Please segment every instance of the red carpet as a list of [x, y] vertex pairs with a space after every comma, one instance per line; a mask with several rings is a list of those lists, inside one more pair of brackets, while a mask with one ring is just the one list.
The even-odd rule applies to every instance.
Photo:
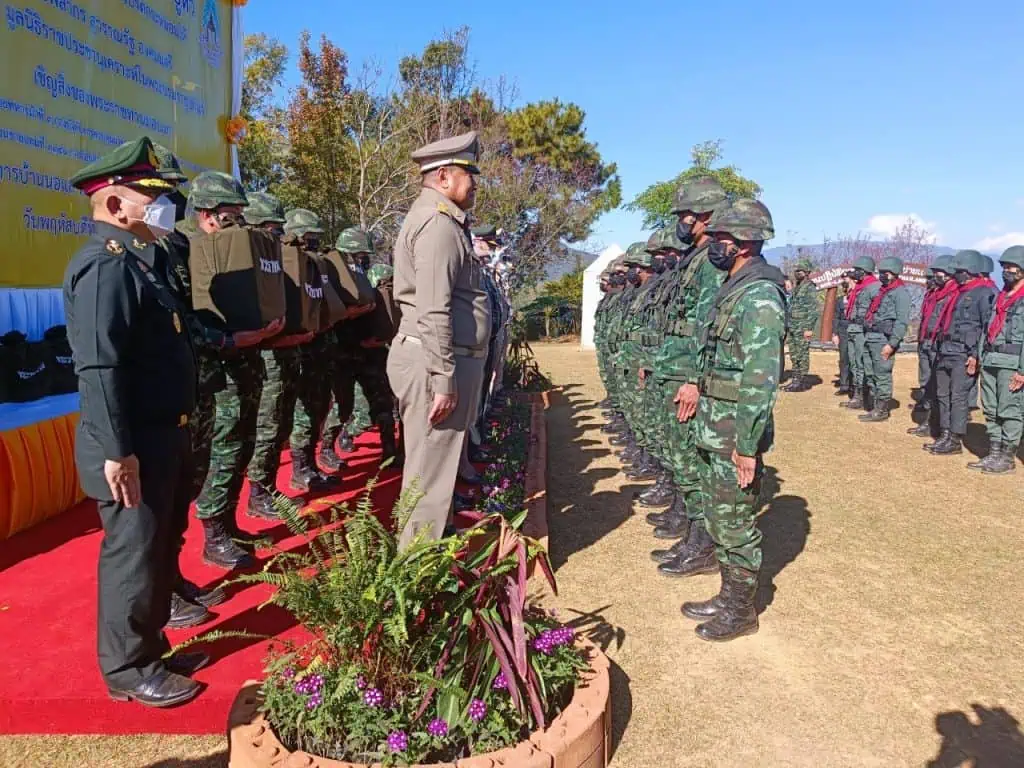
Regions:
[[[195, 675], [207, 687], [197, 699], [182, 707], [162, 711], [110, 700], [98, 670], [95, 647], [96, 567], [102, 535], [93, 503], [89, 502], [0, 544], [0, 733], [132, 734], [137, 733], [211, 734], [224, 732], [229, 707], [244, 680], [259, 679], [269, 640], [227, 639], [201, 646], [213, 658], [210, 666]], [[268, 586], [235, 586], [228, 602], [213, 609], [217, 619], [197, 629], [169, 633], [172, 644], [213, 629], [238, 630], [281, 637], [302, 637], [290, 616], [275, 606], [255, 610], [270, 595]], [[380, 453], [376, 433], [368, 433], [357, 440], [357, 452], [346, 457], [348, 465], [341, 494], [326, 498], [336, 500], [357, 497], [377, 468]], [[184, 576], [203, 586], [223, 580], [224, 572], [205, 565], [201, 560], [202, 528], [192, 519], [182, 560]], [[271, 531], [280, 548], [287, 549], [301, 544], [280, 523], [261, 523], [239, 514], [242, 529]], [[375, 507], [390, 510], [401, 483], [397, 471], [387, 470], [374, 493]], [[279, 479], [279, 488], [286, 488], [291, 469], [286, 457]], [[246, 505], [247, 489], [243, 490], [241, 508]]]

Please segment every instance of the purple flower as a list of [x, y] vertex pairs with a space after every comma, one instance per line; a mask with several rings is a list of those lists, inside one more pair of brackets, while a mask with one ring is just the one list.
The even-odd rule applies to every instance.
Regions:
[[382, 692], [375, 688], [370, 688], [364, 693], [363, 698], [365, 704], [370, 707], [373, 708], [380, 706], [383, 702], [384, 698]]
[[308, 696], [318, 694], [321, 690], [324, 683], [324, 679], [322, 675], [317, 674], [305, 677], [294, 684], [294, 691], [299, 694]]
[[479, 722], [484, 719], [487, 713], [487, 706], [485, 702], [480, 699], [473, 699], [469, 706], [468, 712], [469, 718], [475, 722]]
[[449, 729], [447, 722], [439, 718], [434, 718], [429, 724], [427, 728], [428, 733], [432, 736], [439, 738], [446, 736]]
[[405, 752], [408, 747], [408, 737], [406, 733], [402, 731], [392, 731], [387, 738], [387, 743], [388, 749], [392, 752]]
[[496, 690], [508, 690], [508, 681], [504, 673], [499, 673], [495, 679], [492, 687]]
[[320, 706], [322, 702], [322, 697], [320, 693], [316, 693], [307, 700], [306, 707], [309, 710], [313, 710]]
[[355, 683], [357, 690], [362, 690], [366, 688], [367, 683], [363, 675], [359, 675], [356, 680]]
[[291, 667], [288, 667], [283, 670], [281, 674], [284, 679], [290, 679], [294, 678], [296, 673], [295, 669]]

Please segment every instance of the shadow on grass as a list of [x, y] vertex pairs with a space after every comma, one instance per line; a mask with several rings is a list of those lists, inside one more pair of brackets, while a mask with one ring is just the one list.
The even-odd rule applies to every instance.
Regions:
[[1021, 730], [1019, 721], [1003, 707], [989, 708], [973, 702], [971, 709], [977, 724], [973, 720], [969, 713], [962, 711], [951, 711], [938, 714], [935, 719], [935, 729], [943, 739], [937, 756], [927, 763], [927, 768], [959, 768], [965, 764], [977, 768], [1018, 768], [1024, 765], [1024, 734]]
[[811, 517], [806, 498], [779, 493], [784, 482], [774, 467], [767, 466], [762, 481], [761, 503], [763, 507], [758, 519], [758, 525], [763, 535], [763, 557], [759, 588], [755, 598], [755, 607], [760, 615], [774, 602], [776, 591], [775, 578], [804, 551], [811, 529], [810, 521]]
[[229, 763], [229, 752], [227, 750], [205, 757], [184, 759], [180, 758], [171, 758], [159, 760], [155, 762], [147, 764], [144, 768], [226, 768]]

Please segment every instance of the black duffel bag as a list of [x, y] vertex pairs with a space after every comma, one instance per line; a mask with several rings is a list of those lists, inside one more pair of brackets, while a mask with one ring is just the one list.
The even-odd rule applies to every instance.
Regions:
[[25, 335], [17, 331], [12, 331], [0, 337], [0, 402], [29, 402], [46, 397], [49, 393], [49, 369], [46, 363], [47, 352], [44, 342], [29, 343]]
[[46, 362], [49, 369], [49, 394], [56, 395], [73, 393], [78, 391], [78, 381], [75, 372], [71, 349], [67, 337], [67, 329], [65, 325], [57, 325], [45, 330], [43, 343], [46, 351]]

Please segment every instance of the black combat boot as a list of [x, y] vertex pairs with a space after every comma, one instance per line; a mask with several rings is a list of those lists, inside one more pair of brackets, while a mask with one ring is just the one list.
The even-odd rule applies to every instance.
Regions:
[[723, 610], [728, 600], [730, 582], [725, 578], [723, 573], [719, 593], [710, 599], [703, 601], [689, 601], [682, 604], [681, 611], [685, 617], [698, 621], [706, 621], [715, 616]]
[[343, 426], [337, 440], [336, 448], [339, 453], [352, 453], [355, 449], [354, 442], [352, 437], [348, 432], [347, 426]]
[[216, 606], [225, 602], [229, 598], [223, 587], [219, 585], [209, 589], [205, 589], [179, 576], [173, 592], [188, 602], [195, 603], [207, 608]]
[[679, 520], [687, 517], [685, 501], [682, 493], [675, 492], [671, 504], [668, 509], [661, 512], [653, 513], [648, 513], [645, 519], [648, 523], [656, 528], [672, 524], [678, 524]]
[[672, 561], [682, 552], [686, 549], [687, 542], [685, 539], [681, 539], [666, 549], [653, 550], [650, 554], [651, 559], [656, 563], [660, 564]]
[[251, 553], [242, 548], [231, 536], [230, 527], [226, 525], [223, 517], [202, 520], [205, 539], [203, 554], [204, 561], [213, 566], [227, 570], [242, 569], [254, 566], [257, 562]]
[[715, 552], [715, 544], [706, 530], [706, 522], [698, 521], [690, 525], [688, 538], [685, 546], [673, 559], [659, 565], [658, 571], [664, 575], [675, 577], [683, 577], [716, 572], [719, 567]]
[[840, 384], [835, 394], [837, 396], [848, 396], [852, 394], [852, 390], [849, 386]]
[[618, 434], [625, 425], [625, 421], [623, 416], [617, 412], [610, 417], [607, 423], [600, 428], [600, 432], [607, 434]]
[[757, 590], [757, 574], [734, 566], [723, 568], [723, 608], [713, 615], [710, 620], [697, 626], [696, 633], [703, 640], [715, 642], [725, 642], [742, 636], [756, 633], [758, 629], [758, 618], [754, 602], [754, 598]]
[[198, 626], [213, 619], [213, 615], [201, 604], [189, 601], [175, 591], [172, 593], [170, 618], [165, 626], [169, 629], [184, 629]]
[[274, 503], [274, 495], [261, 485], [250, 481], [250, 493], [246, 513], [249, 516], [257, 519], [268, 520], [280, 520], [280, 514]]
[[675, 497], [675, 491], [672, 479], [672, 473], [666, 470], [658, 476], [656, 484], [639, 495], [638, 500], [640, 506], [647, 507], [659, 507], [670, 505], [673, 501]]
[[809, 391], [811, 386], [807, 376], [800, 374], [794, 374], [791, 380], [785, 388], [784, 386], [784, 391], [796, 393]]
[[683, 540], [688, 539], [691, 523], [688, 517], [685, 513], [685, 506], [681, 506], [682, 514], [677, 514], [676, 516], [655, 528], [653, 533], [655, 538], [665, 540]]
[[926, 444], [921, 447], [925, 450], [930, 452], [937, 447], [943, 446], [949, 442], [951, 437], [951, 432], [948, 430], [941, 430], [938, 438], [931, 443]]
[[966, 465], [968, 469], [975, 470], [983, 470], [990, 465], [998, 455], [1002, 448], [1002, 443], [995, 441], [991, 443], [990, 449], [987, 455], [977, 461], [971, 462]]
[[888, 404], [883, 404], [879, 403], [871, 412], [858, 416], [859, 421], [873, 423], [887, 421], [890, 417], [890, 412]]
[[996, 456], [989, 465], [983, 468], [983, 472], [987, 474], [1003, 474], [1015, 472], [1016, 468], [1016, 454], [1017, 446], [1013, 446], [1005, 443], [999, 443], [1000, 448]]
[[631, 446], [636, 444], [631, 432], [627, 428], [621, 433], [615, 435], [609, 439], [609, 444], [613, 446]]
[[316, 464], [312, 448], [301, 451], [291, 449], [292, 471], [290, 485], [292, 489], [303, 492], [322, 493], [329, 493], [334, 491], [339, 487], [338, 479], [320, 472]]
[[962, 436], [948, 431], [944, 433], [945, 440], [938, 443], [929, 449], [933, 455], [958, 455], [962, 453]]
[[388, 467], [395, 469], [399, 467], [398, 460], [398, 450], [396, 442], [395, 430], [395, 426], [393, 422], [389, 420], [384, 420], [380, 425], [380, 435], [382, 454], [381, 458], [382, 462], [392, 459], [392, 463]]
[[859, 394], [855, 393], [846, 401], [839, 404], [840, 407], [858, 410], [863, 410], [865, 405], [863, 397]]
[[627, 478], [634, 480], [651, 480], [656, 479], [661, 468], [659, 463], [647, 452], [643, 451], [640, 459], [638, 463], [634, 464], [632, 468], [626, 471]]
[[606, 409], [610, 408], [612, 404], [610, 398], [605, 398], [596, 405], [602, 409]]
[[907, 430], [907, 434], [918, 437], [932, 437], [931, 425], [926, 421], [916, 426], [908, 429]]
[[336, 472], [345, 468], [347, 463], [338, 455], [333, 441], [323, 441], [321, 445], [319, 459], [322, 466], [330, 472]]

